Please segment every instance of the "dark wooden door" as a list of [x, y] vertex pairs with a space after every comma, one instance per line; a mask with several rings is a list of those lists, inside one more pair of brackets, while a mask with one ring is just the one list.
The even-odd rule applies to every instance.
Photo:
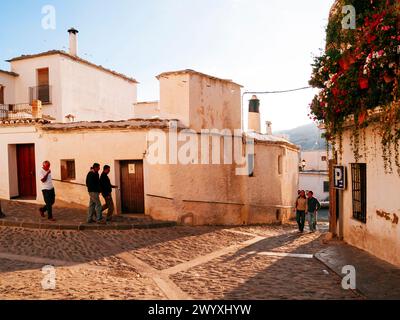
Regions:
[[144, 182], [143, 165], [143, 161], [120, 161], [121, 181], [121, 199], [122, 213], [144, 214], [145, 210], [144, 205]]
[[18, 181], [19, 197], [28, 198], [36, 198], [36, 183], [35, 160], [35, 151], [34, 144], [24, 144], [22, 145], [17, 145], [17, 167]]

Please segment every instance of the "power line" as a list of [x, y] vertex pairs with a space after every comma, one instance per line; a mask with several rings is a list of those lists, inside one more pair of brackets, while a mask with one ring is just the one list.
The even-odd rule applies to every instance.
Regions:
[[274, 94], [285, 93], [297, 91], [309, 89], [313, 88], [310, 86], [307, 87], [305, 87], [299, 88], [286, 90], [272, 91], [265, 91], [253, 92], [247, 91], [242, 94]]

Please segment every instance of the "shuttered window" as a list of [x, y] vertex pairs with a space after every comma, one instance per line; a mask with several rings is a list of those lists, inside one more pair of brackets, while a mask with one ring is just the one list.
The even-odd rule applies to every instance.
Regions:
[[366, 164], [356, 163], [358, 164], [351, 164], [352, 178], [352, 196], [353, 214], [353, 218], [362, 222], [367, 223], [367, 168]]
[[76, 179], [75, 168], [75, 160], [61, 160], [61, 180], [65, 181], [74, 180]]

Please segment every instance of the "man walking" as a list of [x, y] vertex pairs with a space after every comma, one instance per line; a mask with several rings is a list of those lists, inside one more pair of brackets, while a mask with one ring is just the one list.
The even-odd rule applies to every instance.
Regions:
[[87, 175], [86, 180], [86, 184], [88, 191], [90, 199], [88, 211], [87, 223], [91, 223], [95, 222], [92, 216], [97, 215], [97, 223], [103, 224], [105, 223], [102, 218], [102, 207], [99, 195], [101, 191], [100, 182], [99, 172], [100, 168], [100, 164], [95, 163]]
[[54, 222], [55, 220], [52, 213], [52, 207], [55, 202], [55, 191], [52, 179], [50, 167], [51, 165], [49, 161], [44, 161], [41, 169], [39, 175], [42, 185], [42, 192], [44, 200], [46, 205], [39, 209], [40, 214], [44, 219], [46, 211], [48, 216], [48, 220]]
[[305, 194], [305, 191], [300, 191], [298, 197], [296, 201], [295, 208], [296, 216], [296, 220], [298, 224], [300, 234], [301, 233], [303, 233], [305, 224], [305, 215], [307, 211], [307, 205], [308, 201]]
[[103, 171], [100, 178], [101, 192], [104, 199], [106, 203], [105, 204], [102, 208], [102, 212], [103, 211], [107, 210], [108, 208], [106, 221], [111, 223], [114, 210], [114, 203], [112, 197], [112, 189], [113, 187], [108, 176], [110, 172], [110, 166], [106, 165], [105, 165], [103, 169]]
[[312, 233], [316, 231], [316, 221], [317, 213], [321, 206], [319, 202], [316, 198], [313, 197], [313, 192], [309, 190], [308, 195], [307, 209], [308, 213], [308, 219], [310, 231]]

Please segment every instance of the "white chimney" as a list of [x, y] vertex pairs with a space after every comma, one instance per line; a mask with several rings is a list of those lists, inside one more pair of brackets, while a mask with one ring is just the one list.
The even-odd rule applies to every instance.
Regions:
[[69, 36], [69, 51], [70, 55], [75, 56], [79, 55], [78, 54], [77, 33], [78, 35], [79, 31], [73, 28], [72, 28], [68, 30]]
[[259, 106], [260, 108], [260, 101], [257, 97], [257, 96], [253, 95], [253, 96], [249, 102], [248, 129], [249, 131], [253, 131], [257, 133], [261, 133], [261, 124]]
[[272, 135], [272, 122], [270, 121], [266, 121], [266, 134], [268, 135]]

